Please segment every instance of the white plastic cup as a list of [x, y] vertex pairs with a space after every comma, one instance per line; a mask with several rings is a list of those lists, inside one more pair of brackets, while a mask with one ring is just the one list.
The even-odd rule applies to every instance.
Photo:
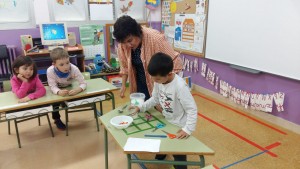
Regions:
[[132, 106], [140, 106], [144, 103], [145, 97], [146, 96], [142, 93], [132, 93], [131, 95], [130, 93], [131, 105]]

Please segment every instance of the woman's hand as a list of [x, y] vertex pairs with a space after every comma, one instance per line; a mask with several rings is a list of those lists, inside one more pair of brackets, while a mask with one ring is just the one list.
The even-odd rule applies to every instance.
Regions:
[[177, 131], [177, 138], [180, 139], [184, 139], [185, 137], [185, 139], [189, 137], [189, 134], [188, 134], [184, 131], [181, 129]]
[[20, 98], [18, 102], [21, 103], [27, 102], [31, 100], [27, 95], [26, 97], [25, 97], [21, 99]]
[[123, 98], [125, 97], [126, 86], [123, 86], [122, 84], [120, 91], [120, 97]]

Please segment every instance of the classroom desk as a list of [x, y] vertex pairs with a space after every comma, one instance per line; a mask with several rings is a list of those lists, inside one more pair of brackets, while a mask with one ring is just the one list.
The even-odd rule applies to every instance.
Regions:
[[[115, 103], [114, 96], [112, 92], [112, 91], [117, 90], [117, 88], [108, 82], [100, 78], [96, 78], [98, 79], [92, 79], [86, 80], [87, 84], [87, 86], [86, 90], [74, 96], [69, 96], [63, 97], [56, 95], [52, 94], [48, 86], [44, 87], [46, 88], [46, 96], [28, 102], [24, 104], [25, 103], [18, 103], [18, 99], [15, 95], [15, 94], [10, 91], [11, 92], [6, 92], [0, 93], [0, 113], [3, 113], [12, 111], [16, 111], [24, 109], [32, 108], [33, 107], [47, 105], [55, 103], [61, 103], [67, 101], [79, 100], [82, 99], [97, 96], [107, 94], [112, 101], [113, 105], [112, 109], [113, 108], [114, 110]], [[76, 84], [72, 86], [79, 87]], [[71, 86], [70, 89], [72, 88]]]
[[[161, 139], [160, 152], [156, 153], [146, 152], [123, 152], [127, 155], [128, 163], [128, 169], [131, 169], [131, 163], [143, 163], [164, 164], [178, 164], [193, 165], [197, 165], [203, 167], [205, 166], [205, 162], [204, 155], [213, 155], [214, 151], [207, 146], [196, 138], [191, 136], [187, 139], [175, 139], [163, 138]], [[128, 111], [121, 114], [118, 111], [122, 106], [118, 108], [107, 113], [100, 117], [99, 117], [102, 123], [105, 128], [104, 134], [105, 144], [105, 168], [108, 169], [108, 148], [107, 131], [109, 132], [122, 149], [126, 143], [128, 137], [145, 138], [143, 134], [164, 134], [159, 128], [155, 133], [150, 132], [153, 130], [148, 130], [133, 134], [127, 136], [124, 131], [116, 128], [110, 124], [110, 119], [118, 115], [125, 115], [129, 114]], [[132, 159], [130, 154], [150, 154], [148, 153], [155, 154], [177, 154], [196, 155], [200, 155], [200, 161], [194, 162], [196, 161], [180, 162], [176, 161], [158, 160], [152, 160]], [[167, 125], [162, 129], [172, 133], [176, 133], [180, 128], [171, 124], [165, 120], [161, 113], [153, 109], [152, 109], [147, 112], [149, 112], [160, 120]]]
[[[30, 101], [26, 103], [18, 103], [18, 99], [13, 92], [6, 92], [0, 93], [0, 122], [8, 121], [13, 119], [6, 119], [5, 114], [15, 112], [26, 110], [49, 105], [56, 103], [64, 103], [66, 102], [80, 100], [92, 97], [105, 95], [105, 99], [100, 101], [100, 111], [103, 112], [102, 105], [102, 101], [108, 100], [112, 100], [112, 109], [116, 108], [115, 107], [115, 103], [114, 94], [111, 92], [118, 89], [111, 84], [104, 80], [102, 78], [86, 80], [87, 84], [86, 90], [74, 96], [68, 96], [64, 97], [52, 94], [48, 86], [46, 86], [46, 96], [40, 98], [35, 100]], [[69, 108], [65, 107], [58, 110], [64, 110]], [[27, 116], [23, 117], [18, 117], [19, 119], [22, 118], [29, 117]], [[78, 85], [74, 84], [73, 87], [78, 87]], [[19, 135], [18, 137], [19, 146], [20, 144]], [[50, 112], [42, 112], [45, 114]], [[37, 116], [35, 115], [28, 115], [31, 116]], [[10, 132], [10, 127], [9, 130]]]

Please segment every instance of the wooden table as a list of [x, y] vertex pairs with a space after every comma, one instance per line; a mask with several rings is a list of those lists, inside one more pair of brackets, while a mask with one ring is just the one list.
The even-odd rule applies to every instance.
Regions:
[[[207, 146], [196, 138], [191, 136], [187, 139], [175, 139], [163, 138], [161, 139], [160, 152], [156, 153], [146, 152], [128, 152], [124, 151], [125, 154], [127, 154], [128, 164], [128, 169], [131, 169], [131, 163], [143, 163], [164, 164], [173, 164], [178, 165], [182, 164], [187, 165], [197, 165], [203, 167], [205, 166], [205, 162], [204, 155], [213, 155], [214, 151]], [[126, 143], [128, 137], [144, 138], [144, 134], [164, 134], [160, 129], [153, 133], [149, 130], [129, 135], [126, 135], [124, 131], [117, 129], [110, 124], [110, 119], [116, 116], [120, 115], [126, 115], [130, 113], [125, 111], [121, 114], [118, 111], [122, 106], [112, 111], [107, 113], [100, 117], [100, 119], [105, 128], [104, 136], [105, 142], [105, 168], [108, 169], [108, 150], [107, 131], [109, 132], [122, 149]], [[144, 153], [159, 154], [174, 154], [199, 155], [201, 161], [193, 161], [181, 162], [177, 161], [157, 160], [152, 160], [132, 159], [131, 156], [133, 154], [146, 154]], [[149, 112], [160, 120], [167, 125], [162, 129], [171, 133], [176, 133], [180, 128], [172, 124], [165, 120], [161, 113], [157, 112], [155, 109], [151, 109]], [[139, 115], [145, 114], [144, 112]]]

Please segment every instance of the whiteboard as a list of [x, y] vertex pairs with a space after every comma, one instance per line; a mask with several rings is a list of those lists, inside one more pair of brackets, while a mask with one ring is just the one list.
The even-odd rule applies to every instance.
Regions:
[[300, 0], [225, 0], [209, 0], [207, 35], [205, 57], [211, 59], [237, 65], [270, 73], [294, 79], [300, 80]]

